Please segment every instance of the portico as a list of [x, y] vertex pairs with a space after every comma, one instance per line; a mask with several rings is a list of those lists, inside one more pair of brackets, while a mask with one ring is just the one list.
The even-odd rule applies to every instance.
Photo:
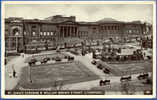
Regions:
[[67, 37], [78, 37], [78, 29], [76, 25], [61, 25], [60, 27], [59, 25], [60, 33], [60, 37], [64, 37], [62, 38]]

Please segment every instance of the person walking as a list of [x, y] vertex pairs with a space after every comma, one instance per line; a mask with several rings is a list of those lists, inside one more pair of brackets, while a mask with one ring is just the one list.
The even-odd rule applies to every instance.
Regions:
[[16, 78], [16, 72], [17, 71], [13, 70], [13, 77]]
[[16, 72], [13, 64], [12, 68], [13, 72], [13, 78], [16, 78]]

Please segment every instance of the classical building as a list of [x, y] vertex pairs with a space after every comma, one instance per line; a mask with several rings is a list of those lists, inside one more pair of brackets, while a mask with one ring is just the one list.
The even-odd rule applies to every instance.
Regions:
[[141, 23], [140, 21], [128, 22], [124, 22], [113, 20], [115, 19], [107, 18], [103, 19], [96, 22], [77, 22], [75, 16], [66, 17], [59, 15], [55, 15], [57, 16], [53, 16], [43, 19], [45, 20], [33, 19], [26, 19], [14, 17], [6, 18], [5, 21], [5, 47], [6, 51], [12, 51], [14, 50], [18, 52], [19, 51], [27, 49], [42, 49], [46, 46], [50, 47], [48, 48], [53, 48], [59, 45], [61, 46], [74, 44], [79, 43], [85, 40], [88, 41], [99, 40], [103, 40], [111, 38], [118, 38], [122, 39], [125, 38], [140, 37], [144, 35], [145, 34], [152, 33], [152, 26], [145, 23]]

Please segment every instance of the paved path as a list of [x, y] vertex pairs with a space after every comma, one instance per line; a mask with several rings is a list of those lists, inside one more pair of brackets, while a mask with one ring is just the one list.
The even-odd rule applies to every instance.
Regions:
[[[6, 87], [5, 85], [6, 90], [10, 90], [14, 88], [18, 82], [19, 78], [20, 78], [21, 70], [21, 69], [28, 64], [24, 63], [25, 58], [21, 57], [23, 56], [18, 56], [20, 57], [17, 57], [13, 59], [6, 65], [5, 70], [5, 80], [6, 84], [5, 82]], [[13, 68], [14, 68], [17, 73], [17, 78], [13, 78], [12, 76]], [[13, 65], [14, 67], [12, 67]]]

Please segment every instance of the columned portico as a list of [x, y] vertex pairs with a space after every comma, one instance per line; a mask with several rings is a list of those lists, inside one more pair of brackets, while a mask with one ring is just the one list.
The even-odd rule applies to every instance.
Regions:
[[71, 25], [61, 25], [59, 29], [60, 29], [60, 36], [64, 38], [65, 37], [77, 37], [78, 35], [78, 31], [77, 26]]

